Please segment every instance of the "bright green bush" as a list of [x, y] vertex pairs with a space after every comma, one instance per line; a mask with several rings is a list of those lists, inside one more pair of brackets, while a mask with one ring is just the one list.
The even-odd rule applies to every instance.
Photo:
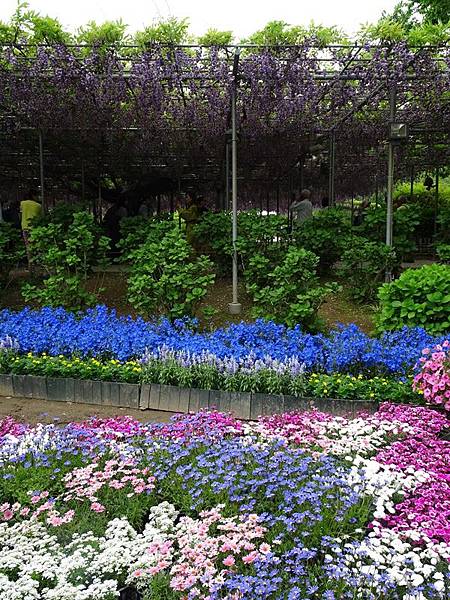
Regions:
[[[421, 220], [421, 208], [415, 205], [407, 205], [401, 209], [395, 210], [393, 217], [393, 244], [399, 258], [402, 260], [411, 255], [416, 249], [416, 244], [415, 240]], [[361, 234], [372, 241], [384, 242], [386, 238], [386, 209], [383, 207], [377, 207], [369, 210], [360, 229]]]
[[450, 263], [450, 244], [439, 244], [436, 249], [440, 260], [440, 261], [444, 263]]
[[299, 323], [306, 329], [312, 331], [320, 329], [320, 322], [316, 313], [326, 297], [330, 294], [338, 291], [339, 287], [334, 283], [318, 286], [317, 269], [319, 259], [316, 255], [304, 249], [291, 246], [280, 264], [272, 269], [269, 259], [259, 254], [250, 259], [247, 290], [252, 296], [254, 305], [253, 316], [269, 319], [292, 327]]
[[371, 241], [361, 237], [354, 237], [351, 241], [350, 246], [342, 253], [341, 262], [340, 274], [348, 285], [348, 293], [351, 298], [360, 303], [371, 302], [376, 299], [377, 292], [380, 286], [383, 281], [386, 270], [393, 270], [398, 266], [398, 262], [395, 251], [383, 243]]
[[422, 327], [432, 334], [446, 333], [450, 328], [450, 266], [435, 264], [424, 266], [418, 269], [408, 269], [396, 280], [381, 287], [378, 296], [380, 303], [377, 325], [379, 330], [389, 330], [400, 329], [405, 326], [411, 327], [418, 326]]
[[128, 261], [134, 251], [146, 242], [150, 240], [157, 241], [161, 239], [165, 234], [178, 228], [178, 224], [169, 213], [149, 218], [145, 218], [141, 216], [123, 218], [120, 223], [121, 238], [117, 245], [121, 252], [120, 261]]
[[154, 239], [152, 235], [137, 249], [129, 253], [132, 266], [128, 282], [128, 297], [131, 304], [144, 315], [149, 316], [160, 314], [175, 318], [193, 315], [195, 309], [207, 293], [208, 287], [214, 283], [213, 264], [209, 258], [203, 255], [195, 256], [189, 243], [181, 236], [177, 230], [172, 230], [159, 239]]
[[36, 226], [32, 228], [30, 238], [30, 251], [33, 263], [45, 272], [45, 276], [40, 284], [25, 283], [22, 288], [22, 293], [26, 301], [33, 301], [41, 305], [56, 307], [61, 306], [71, 310], [76, 310], [95, 304], [98, 300], [96, 294], [87, 291], [85, 286], [87, 278], [95, 264], [106, 264], [106, 254], [109, 248], [109, 239], [101, 235], [92, 215], [83, 211], [72, 214], [72, 221], [67, 227], [61, 223], [49, 223]]

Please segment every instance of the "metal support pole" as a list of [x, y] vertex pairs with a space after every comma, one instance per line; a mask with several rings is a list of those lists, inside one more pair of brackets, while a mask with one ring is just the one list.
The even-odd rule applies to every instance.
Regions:
[[227, 140], [226, 147], [226, 163], [225, 174], [226, 178], [225, 187], [225, 210], [230, 210], [230, 145]]
[[[393, 244], [393, 199], [394, 177], [394, 146], [389, 134], [388, 151], [388, 167], [387, 190], [387, 208], [386, 231], [386, 245], [391, 247]], [[395, 86], [392, 86], [390, 90], [390, 123], [395, 122], [396, 112], [396, 97], [397, 95]], [[385, 274], [385, 281], [389, 283], [392, 279], [392, 270], [387, 270]]]
[[237, 135], [236, 112], [236, 85], [233, 85], [231, 100], [232, 141], [231, 154], [232, 170], [232, 235], [233, 253], [232, 276], [232, 303], [229, 304], [229, 310], [230, 314], [240, 314], [241, 310], [241, 305], [238, 301], [238, 281], [237, 240]]
[[40, 195], [42, 210], [45, 214], [46, 210], [45, 202], [44, 183], [44, 167], [43, 144], [43, 133], [41, 129], [39, 129], [39, 145], [40, 167]]
[[334, 206], [335, 202], [335, 131], [333, 130], [330, 135], [329, 152], [329, 178], [328, 193], [330, 206]]

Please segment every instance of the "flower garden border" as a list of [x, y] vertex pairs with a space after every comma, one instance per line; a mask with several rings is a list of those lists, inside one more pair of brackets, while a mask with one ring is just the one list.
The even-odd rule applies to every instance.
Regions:
[[235, 417], [245, 420], [252, 420], [260, 416], [293, 411], [305, 411], [314, 408], [333, 415], [356, 415], [361, 411], [376, 412], [380, 402], [363, 400], [323, 398], [309, 398], [281, 395], [187, 388], [157, 384], [135, 384], [94, 380], [85, 380], [69, 378], [57, 378], [29, 375], [10, 375], [0, 374], [0, 396], [69, 402], [93, 405], [100, 405], [139, 410], [154, 410], [173, 413], [194, 413], [202, 409], [213, 408], [223, 412], [232, 412]]

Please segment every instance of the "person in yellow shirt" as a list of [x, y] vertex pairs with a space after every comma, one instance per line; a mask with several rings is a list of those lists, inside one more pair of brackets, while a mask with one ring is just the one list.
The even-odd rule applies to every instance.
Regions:
[[31, 260], [29, 244], [29, 239], [31, 223], [34, 218], [41, 216], [42, 212], [42, 206], [37, 200], [38, 196], [37, 192], [30, 190], [24, 200], [20, 202], [21, 222], [22, 233], [26, 250], [29, 269], [31, 266]]

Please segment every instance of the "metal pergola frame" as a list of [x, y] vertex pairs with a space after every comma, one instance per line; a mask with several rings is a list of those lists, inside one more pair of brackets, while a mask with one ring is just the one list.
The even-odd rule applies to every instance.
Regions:
[[[308, 58], [299, 54], [306, 49], [304, 45], [262, 46], [251, 44], [234, 44], [216, 49], [193, 44], [169, 45], [162, 44], [144, 49], [138, 45], [123, 45], [114, 49], [116, 60], [126, 67], [132, 65], [142, 54], [132, 55], [132, 51], [163, 52], [169, 54], [166, 58], [175, 64], [181, 101], [186, 106], [185, 84], [191, 80], [221, 84], [218, 80], [184, 73], [179, 61], [179, 52], [197, 52], [197, 62], [207, 61], [212, 51], [224, 54], [229, 64], [231, 80], [230, 99], [230, 143], [226, 145], [226, 206], [229, 200], [229, 168], [231, 172], [231, 201], [233, 220], [232, 232], [233, 254], [233, 296], [229, 308], [231, 313], [238, 314], [241, 308], [238, 298], [238, 276], [237, 259], [238, 165], [237, 153], [238, 145], [237, 102], [243, 76], [240, 58], [254, 51], [268, 50], [280, 61], [287, 64], [305, 60], [317, 65], [331, 65], [331, 69], [322, 68], [312, 74], [310, 78], [325, 85], [319, 99], [320, 104], [340, 83], [361, 81], [365, 79], [349, 70], [356, 65], [370, 66], [376, 58], [366, 55], [371, 52], [396, 50], [394, 44], [356, 44], [309, 45], [319, 55]], [[396, 99], [398, 91], [395, 79], [378, 76], [374, 78], [378, 83], [343, 114], [338, 114], [331, 125], [321, 133], [328, 138], [328, 193], [331, 204], [335, 203], [336, 195], [335, 184], [336, 170], [337, 134], [342, 126], [374, 99], [385, 94], [384, 100], [389, 100], [389, 116], [386, 122], [386, 127], [395, 121], [397, 112]], [[394, 143], [386, 137], [388, 147], [387, 206], [386, 243], [392, 246], [392, 201], [394, 178]], [[0, 53], [7, 49], [17, 55], [17, 60], [32, 64], [36, 57], [29, 54], [40, 49], [53, 49], [53, 44], [4, 44], [0, 49]], [[410, 66], [425, 53], [432, 55], [432, 60], [443, 65], [450, 55], [449, 43], [437, 45], [409, 47], [415, 51]], [[39, 146], [39, 172], [41, 199], [45, 208], [45, 169], [44, 156], [45, 144], [44, 131], [37, 127]], [[433, 76], [417, 76], [413, 74], [404, 76], [400, 82], [433, 81]], [[347, 52], [341, 69], [333, 71], [337, 62], [332, 52]], [[85, 44], [67, 44], [66, 49], [80, 52], [91, 47]], [[121, 72], [116, 75], [128, 81], [132, 79], [130, 72]], [[85, 57], [81, 55], [75, 57], [82, 71]], [[83, 196], [84, 190], [85, 165], [83, 160], [82, 166]], [[138, 127], [122, 128], [122, 130], [140, 131]], [[16, 115], [2, 115], [0, 106], [0, 120]], [[17, 72], [13, 75], [20, 79], [24, 73]], [[311, 133], [318, 136], [320, 128]], [[30, 125], [22, 129], [34, 129]], [[59, 131], [65, 128], [55, 127]], [[82, 131], [80, 127], [73, 131]], [[36, 77], [45, 78], [42, 74]], [[424, 129], [427, 133], [433, 131]], [[391, 276], [388, 272], [387, 279]]]

